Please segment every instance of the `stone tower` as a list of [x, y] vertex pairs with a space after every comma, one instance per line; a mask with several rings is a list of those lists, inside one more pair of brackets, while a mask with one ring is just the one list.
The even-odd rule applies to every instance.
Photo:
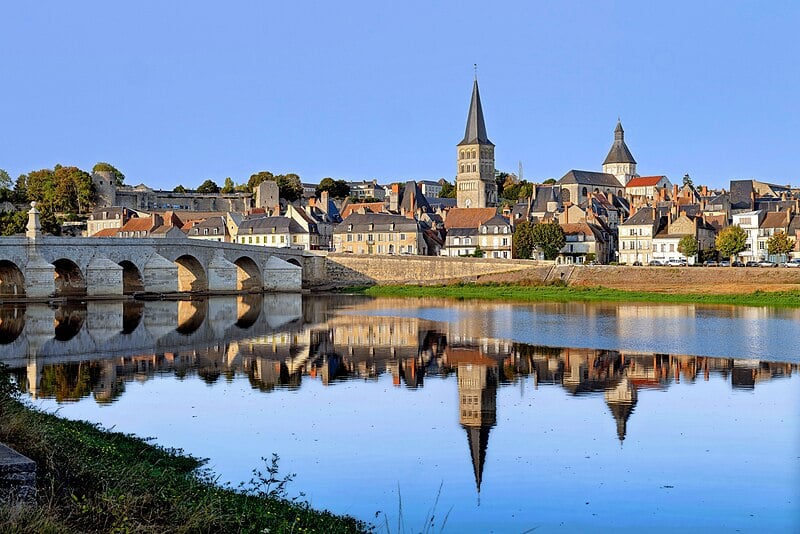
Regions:
[[458, 162], [456, 182], [457, 194], [457, 208], [481, 208], [497, 205], [497, 187], [495, 179], [494, 152], [494, 145], [487, 137], [478, 86], [477, 77], [473, 85], [473, 89], [464, 138], [457, 146], [457, 158]]
[[112, 171], [95, 171], [90, 175], [96, 192], [96, 207], [109, 207], [116, 205], [116, 197], [117, 183]]
[[614, 132], [615, 137], [611, 148], [603, 163], [603, 172], [609, 174], [613, 174], [624, 187], [630, 179], [637, 176], [636, 171], [636, 162], [624, 141], [624, 132], [619, 119]]

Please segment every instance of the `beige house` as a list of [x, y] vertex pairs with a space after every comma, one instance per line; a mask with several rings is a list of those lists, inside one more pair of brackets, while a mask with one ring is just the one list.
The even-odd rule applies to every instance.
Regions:
[[334, 228], [333, 239], [334, 251], [339, 252], [374, 255], [389, 254], [404, 254], [427, 255], [428, 249], [418, 222], [412, 218], [384, 213], [361, 212], [351, 214]]
[[695, 255], [688, 258], [678, 250], [680, 240], [688, 235], [694, 236], [698, 245], [698, 254], [702, 251], [710, 249], [714, 247], [716, 233], [714, 227], [709, 224], [701, 217], [690, 217], [682, 212], [678, 217], [668, 216], [666, 224], [659, 228], [653, 239], [653, 250], [652, 259], [664, 262], [672, 260], [686, 260], [689, 265], [693, 264], [696, 260]]
[[113, 206], [94, 209], [87, 222], [87, 235], [92, 236], [101, 230], [108, 229], [121, 229], [132, 217], [136, 217], [135, 213], [127, 207]]
[[618, 244], [619, 262], [630, 265], [636, 263], [645, 265], [653, 259], [653, 240], [659, 225], [659, 218], [656, 213], [656, 209], [652, 207], [642, 207], [624, 222], [619, 225], [618, 234]]

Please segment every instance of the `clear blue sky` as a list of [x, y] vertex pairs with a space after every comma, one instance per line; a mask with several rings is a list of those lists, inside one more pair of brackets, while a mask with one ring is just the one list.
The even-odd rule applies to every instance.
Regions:
[[598, 171], [611, 143], [616, 119], [620, 116], [641, 175], [666, 174], [676, 182], [688, 171], [697, 183], [726, 187], [731, 178], [754, 178], [797, 185], [800, 144], [800, 2], [560, 2], [373, 2], [75, 2], [5, 2], [0, 9], [0, 166], [13, 176], [59, 163], [90, 169], [96, 161], [110, 161], [126, 174], [128, 183], [170, 188], [179, 183], [196, 188], [204, 179], [245, 181], [254, 171], [297, 172], [306, 183], [324, 178], [396, 180], [454, 178], [456, 145], [463, 135], [473, 74], [476, 62], [488, 134], [496, 146], [496, 168], [515, 172], [521, 159], [526, 180], [558, 178], [572, 168]]

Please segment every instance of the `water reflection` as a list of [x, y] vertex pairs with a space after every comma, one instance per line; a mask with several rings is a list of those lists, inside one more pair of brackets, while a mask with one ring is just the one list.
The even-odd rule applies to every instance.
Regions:
[[[479, 335], [486, 327], [480, 315], [470, 308], [461, 322], [441, 322], [415, 317], [389, 317], [352, 313], [380, 303], [349, 298], [302, 300], [299, 295], [246, 295], [234, 297], [172, 302], [89, 302], [51, 307], [36, 305], [0, 308], [0, 354], [4, 362], [10, 363], [23, 390], [34, 398], [52, 398], [61, 403], [92, 396], [99, 405], [115, 402], [126, 392], [126, 382], [145, 382], [157, 376], [171, 375], [181, 379], [194, 375], [209, 385], [245, 376], [253, 389], [266, 393], [281, 389], [298, 390], [306, 379], [328, 386], [353, 379], [376, 383], [382, 375], [390, 375], [394, 387], [424, 388], [426, 377], [457, 377], [459, 425], [465, 430], [476, 490], [480, 493], [491, 430], [497, 425], [497, 389], [518, 384], [558, 388], [569, 396], [603, 396], [619, 443], [625, 441], [640, 394], [650, 389], [665, 390], [673, 384], [707, 382], [713, 374], [721, 377], [736, 389], [754, 389], [758, 383], [792, 375], [798, 364], [695, 356], [541, 346]], [[492, 317], [502, 323], [502, 304]], [[350, 313], [335, 313], [345, 307]]]

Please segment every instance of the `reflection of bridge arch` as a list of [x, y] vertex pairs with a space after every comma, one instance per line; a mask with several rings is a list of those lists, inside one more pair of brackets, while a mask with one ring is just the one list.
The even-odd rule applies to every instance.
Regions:
[[25, 305], [7, 306], [0, 307], [0, 345], [13, 343], [23, 331], [25, 324]]
[[198, 301], [178, 301], [178, 324], [176, 331], [181, 334], [187, 336], [191, 335], [200, 328], [205, 320], [208, 300], [202, 300]]
[[236, 326], [245, 330], [251, 328], [256, 322], [260, 315], [263, 304], [263, 296], [260, 294], [249, 294], [240, 296], [237, 300], [237, 317]]
[[242, 256], [234, 262], [237, 268], [237, 290], [260, 290], [263, 286], [263, 280], [260, 269], [254, 260], [247, 256]]
[[144, 291], [144, 284], [142, 275], [137, 266], [133, 262], [126, 260], [119, 262], [119, 264], [123, 269], [123, 294], [128, 295]]
[[25, 285], [24, 276], [22, 272], [16, 264], [7, 260], [0, 260], [0, 295], [14, 295], [25, 296]]
[[175, 261], [178, 267], [178, 291], [203, 291], [208, 290], [208, 281], [206, 273], [201, 263], [193, 256], [187, 254], [179, 257]]
[[123, 303], [122, 328], [121, 334], [129, 334], [136, 330], [142, 319], [144, 311], [144, 303], [141, 301], [136, 300]]
[[55, 292], [56, 296], [61, 296], [86, 295], [87, 290], [86, 279], [79, 266], [74, 262], [65, 258], [61, 258], [52, 263], [55, 269]]
[[86, 304], [66, 304], [57, 308], [54, 319], [54, 336], [57, 341], [68, 341], [78, 334], [83, 326], [86, 318]]

